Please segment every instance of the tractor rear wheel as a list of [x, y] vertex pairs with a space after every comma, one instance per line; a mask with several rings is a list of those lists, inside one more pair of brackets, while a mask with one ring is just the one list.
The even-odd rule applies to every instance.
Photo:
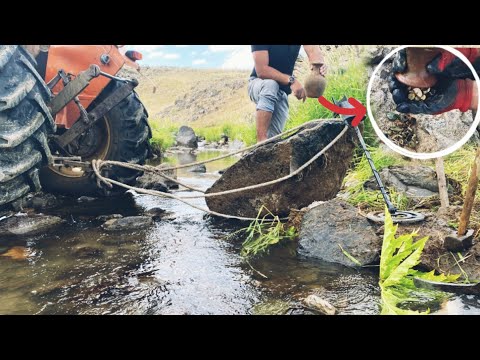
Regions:
[[42, 166], [51, 162], [51, 154], [48, 146], [47, 135], [55, 132], [55, 122], [46, 105], [52, 94], [35, 68], [37, 62], [25, 49], [17, 45], [0, 45], [0, 207], [19, 199], [31, 191], [40, 191], [39, 170]]
[[[94, 159], [121, 161], [143, 165], [151, 153], [149, 142], [151, 131], [147, 121], [148, 113], [136, 93], [133, 92], [108, 112], [103, 118], [99, 120], [88, 130], [67, 146], [67, 150], [70, 155], [80, 156], [83, 161], [90, 161]], [[120, 193], [126, 190], [115, 186], [112, 190], [98, 187], [95, 175], [92, 171], [85, 171], [78, 167], [64, 166], [60, 168], [49, 166], [41, 170], [40, 179], [43, 188], [50, 192], [76, 196], [106, 196]], [[107, 173], [108, 177], [126, 184], [134, 185], [137, 177], [141, 175], [141, 172], [114, 166]], [[93, 107], [118, 88], [121, 84], [113, 80], [92, 105]]]

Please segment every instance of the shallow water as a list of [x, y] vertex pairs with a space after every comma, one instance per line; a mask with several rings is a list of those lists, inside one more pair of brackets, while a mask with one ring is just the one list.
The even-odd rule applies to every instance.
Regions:
[[[127, 194], [121, 198], [101, 199], [87, 203], [79, 203], [75, 200], [47, 212], [66, 218], [67, 224], [50, 233], [32, 237], [1, 239], [0, 246], [6, 248], [17, 246], [26, 246], [30, 255], [26, 261], [0, 257], [0, 314], [275, 314], [281, 313], [298, 314], [304, 313], [299, 304], [301, 299], [314, 291], [337, 307], [340, 314], [375, 314], [379, 312], [379, 291], [375, 269], [357, 270], [335, 265], [296, 257], [294, 244], [278, 247], [269, 255], [248, 264], [238, 255], [242, 239], [227, 239], [228, 234], [246, 225], [239, 222], [229, 222], [210, 218], [200, 211], [173, 200], [141, 195]], [[124, 215], [136, 215], [157, 206], [174, 214], [174, 219], [158, 221], [147, 230], [107, 234], [100, 226], [102, 222], [94, 219], [99, 215], [117, 213]], [[196, 187], [207, 188], [219, 177], [218, 171], [232, 164], [236, 159], [228, 159], [207, 165], [207, 174], [192, 173], [181, 169], [177, 175], [184, 181]], [[443, 305], [439, 313], [480, 313], [480, 299], [472, 296], [454, 298]], [[169, 161], [184, 163], [194, 161], [195, 157], [182, 155]], [[212, 151], [201, 153], [197, 160], [222, 154]], [[197, 205], [206, 206], [203, 199], [193, 199]], [[264, 279], [259, 273], [266, 275], [269, 279]]]

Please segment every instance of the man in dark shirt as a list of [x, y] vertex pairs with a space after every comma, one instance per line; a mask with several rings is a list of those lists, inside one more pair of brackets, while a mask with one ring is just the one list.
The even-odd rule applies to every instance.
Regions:
[[[255, 65], [249, 81], [248, 91], [251, 99], [256, 105], [256, 115], [257, 141], [260, 142], [279, 134], [283, 132], [288, 116], [288, 95], [292, 92], [297, 99], [305, 101], [307, 95], [302, 85], [293, 75], [294, 66], [302, 45], [251, 45], [253, 57]], [[318, 45], [303, 45], [313, 71], [317, 71], [325, 77], [326, 68], [323, 56]]]

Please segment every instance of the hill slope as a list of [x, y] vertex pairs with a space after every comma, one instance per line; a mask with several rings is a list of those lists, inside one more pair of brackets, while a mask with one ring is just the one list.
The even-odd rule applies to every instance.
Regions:
[[[227, 120], [244, 122], [252, 119], [254, 107], [247, 95], [248, 71], [205, 70], [184, 68], [176, 68], [154, 67], [142, 69], [138, 91], [149, 112], [151, 121], [167, 121], [195, 127], [204, 126], [211, 126]], [[157, 87], [156, 92], [152, 92], [154, 83]]]

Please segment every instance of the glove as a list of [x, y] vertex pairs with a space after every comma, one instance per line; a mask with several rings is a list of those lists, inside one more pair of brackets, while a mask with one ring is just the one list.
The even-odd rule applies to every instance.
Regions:
[[[474, 79], [473, 75], [469, 67], [458, 57], [446, 50], [442, 50], [442, 52], [435, 57], [427, 66], [427, 71], [432, 74], [442, 75], [442, 76], [459, 79], [466, 79], [464, 78]], [[460, 51], [472, 64], [477, 74], [480, 73], [480, 48], [457, 48], [456, 50]]]
[[[463, 112], [468, 111], [471, 107], [473, 95], [473, 81], [469, 79], [446, 79], [436, 85], [434, 94], [430, 96], [424, 101], [412, 101], [408, 100], [400, 102], [397, 102], [397, 111], [404, 113], [419, 114], [440, 114], [451, 110], [458, 109]], [[399, 100], [399, 89], [395, 89], [397, 96], [397, 100]], [[401, 96], [403, 97], [403, 92]]]
[[389, 88], [392, 95], [393, 100], [397, 105], [408, 102], [408, 86], [402, 83], [396, 78], [395, 73], [403, 73], [407, 70], [406, 57], [406, 49], [403, 49], [397, 52], [393, 61], [391, 74], [389, 78]]

